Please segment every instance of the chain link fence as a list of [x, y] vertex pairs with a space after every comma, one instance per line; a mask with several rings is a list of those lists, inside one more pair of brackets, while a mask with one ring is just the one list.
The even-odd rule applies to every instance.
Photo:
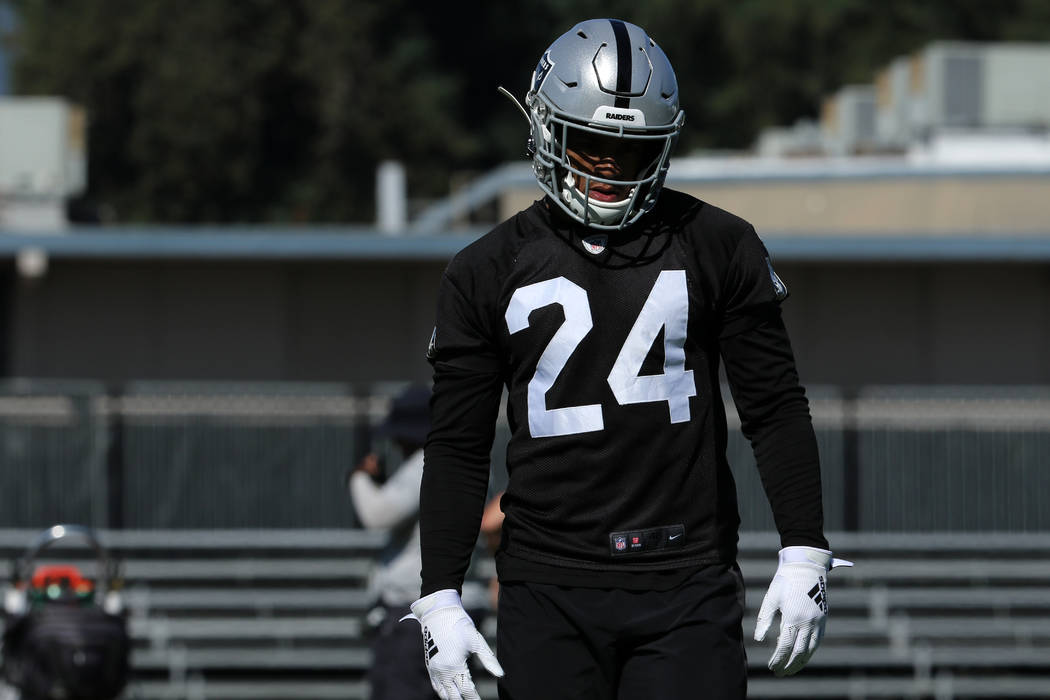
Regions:
[[[370, 430], [386, 413], [391, 399], [404, 385], [161, 383], [135, 383], [117, 390], [92, 382], [10, 381], [0, 385], [0, 527], [45, 527], [57, 522], [80, 522], [97, 527], [138, 529], [199, 528], [327, 528], [356, 526], [344, 487], [347, 472], [370, 448]], [[899, 532], [976, 531], [1032, 532], [1050, 530], [1050, 469], [1050, 387], [918, 387], [869, 387], [848, 394], [834, 387], [811, 387], [809, 394], [822, 462], [826, 529], [830, 531]], [[730, 428], [729, 458], [736, 479], [744, 531], [775, 530], [748, 442], [740, 435], [735, 410], [727, 399]], [[493, 452], [493, 491], [506, 482], [503, 449], [509, 431], [500, 424]]]
[[[834, 531], [889, 532], [936, 532], [971, 531], [1033, 532], [1050, 530], [1050, 511], [1045, 507], [1050, 489], [1050, 387], [881, 386], [845, 393], [833, 387], [817, 387], [810, 391], [811, 410], [821, 456], [826, 530]], [[734, 408], [726, 403], [731, 422], [729, 456], [738, 485], [744, 530], [775, 531], [747, 441], [741, 436]]]

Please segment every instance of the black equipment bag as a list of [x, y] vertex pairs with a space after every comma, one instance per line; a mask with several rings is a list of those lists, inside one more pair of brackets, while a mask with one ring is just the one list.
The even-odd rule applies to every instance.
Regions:
[[11, 620], [4, 634], [4, 650], [3, 669], [6, 681], [21, 690], [25, 698], [45, 700], [111, 700], [119, 695], [125, 687], [129, 673], [130, 642], [123, 617], [108, 614], [98, 607], [64, 603], [55, 603], [34, 608], [25, 615]]
[[[4, 598], [3, 674], [5, 682], [21, 691], [22, 700], [114, 700], [123, 690], [130, 674], [130, 641], [120, 595], [119, 565], [108, 553], [90, 529], [77, 525], [56, 525], [38, 535], [14, 568], [14, 586], [7, 594], [20, 593], [20, 603], [15, 605], [19, 595], [9, 595]], [[42, 550], [70, 537], [86, 540], [98, 556], [97, 582], [84, 586], [76, 567], [55, 567], [66, 569], [53, 574], [58, 582], [45, 578], [34, 587], [35, 560]]]

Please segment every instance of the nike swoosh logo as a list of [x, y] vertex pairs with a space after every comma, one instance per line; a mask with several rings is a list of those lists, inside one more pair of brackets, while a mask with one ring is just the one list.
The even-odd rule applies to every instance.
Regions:
[[677, 533], [679, 534], [671, 535], [669, 536], [669, 540], [674, 540], [679, 537], [680, 537], [682, 533]]

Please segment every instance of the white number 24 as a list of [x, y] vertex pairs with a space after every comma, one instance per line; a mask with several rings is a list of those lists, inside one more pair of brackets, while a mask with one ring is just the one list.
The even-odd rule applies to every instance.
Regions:
[[[624, 343], [606, 380], [620, 405], [667, 401], [672, 424], [690, 420], [689, 398], [696, 395], [693, 371], [685, 369], [685, 345], [688, 316], [688, 292], [684, 270], [666, 270], [661, 272]], [[576, 348], [593, 326], [587, 292], [563, 276], [517, 288], [510, 301], [505, 316], [509, 331], [512, 335], [528, 327], [530, 312], [552, 304], [560, 304], [566, 318], [543, 350], [528, 386], [527, 400], [530, 434], [534, 437], [547, 437], [603, 430], [604, 423], [601, 404], [592, 404], [546, 409], [546, 396]], [[640, 375], [642, 365], [661, 329], [664, 333], [664, 365], [662, 375]]]

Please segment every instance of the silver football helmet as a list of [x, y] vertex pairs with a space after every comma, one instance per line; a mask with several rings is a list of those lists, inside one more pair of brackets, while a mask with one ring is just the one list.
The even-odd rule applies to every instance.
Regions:
[[655, 205], [669, 165], [669, 158], [685, 117], [680, 107], [676, 77], [666, 55], [641, 27], [616, 19], [593, 19], [578, 24], [551, 44], [538, 63], [525, 101], [531, 125], [530, 147], [534, 172], [541, 189], [572, 218], [594, 229], [619, 229], [631, 224]]

